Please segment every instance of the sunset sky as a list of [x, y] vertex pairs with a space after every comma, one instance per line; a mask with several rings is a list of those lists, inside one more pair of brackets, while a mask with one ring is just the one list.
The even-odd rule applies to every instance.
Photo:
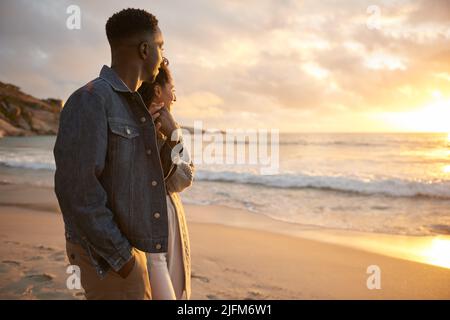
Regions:
[[[175, 79], [178, 100], [174, 107], [176, 119], [182, 124], [192, 125], [195, 120], [202, 120], [207, 128], [276, 128], [283, 132], [392, 131], [450, 131], [450, 0], [396, 1], [359, 0], [339, 1], [223, 0], [167, 1], [33, 1], [1, 0], [0, 5], [0, 81], [16, 84], [26, 92], [41, 98], [52, 97], [65, 100], [73, 91], [95, 77], [103, 64], [110, 65], [110, 54], [104, 28], [107, 18], [115, 12], [126, 7], [142, 8], [156, 15], [165, 38], [165, 50]], [[69, 30], [66, 26], [67, 6], [77, 4], [81, 10], [81, 30]]]

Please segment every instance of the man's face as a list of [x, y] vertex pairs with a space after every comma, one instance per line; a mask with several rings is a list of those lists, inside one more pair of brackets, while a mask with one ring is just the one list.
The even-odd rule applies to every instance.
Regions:
[[148, 57], [145, 62], [145, 68], [147, 71], [148, 77], [147, 81], [153, 82], [156, 77], [158, 73], [160, 64], [162, 63], [163, 57], [163, 49], [164, 41], [163, 36], [161, 30], [157, 27], [156, 32], [151, 35], [148, 39], [149, 47], [150, 51]]

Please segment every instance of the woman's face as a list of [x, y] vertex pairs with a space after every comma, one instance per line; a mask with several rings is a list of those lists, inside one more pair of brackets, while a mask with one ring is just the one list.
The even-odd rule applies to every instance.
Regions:
[[163, 102], [166, 107], [167, 107], [169, 111], [171, 111], [171, 107], [174, 102], [176, 101], [175, 88], [175, 87], [172, 80], [168, 81], [164, 86], [158, 86], [160, 85], [155, 86], [155, 98], [154, 102], [159, 103]]

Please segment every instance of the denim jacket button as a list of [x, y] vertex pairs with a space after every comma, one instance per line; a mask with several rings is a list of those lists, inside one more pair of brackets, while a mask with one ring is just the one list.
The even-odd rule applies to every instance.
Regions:
[[129, 128], [127, 126], [126, 131], [126, 133], [129, 135], [131, 132]]
[[161, 213], [157, 212], [155, 213], [154, 214], [154, 218], [159, 219], [160, 218], [160, 214]]
[[145, 117], [141, 117], [140, 121], [143, 123], [147, 120], [146, 119]]
[[157, 250], [160, 250], [161, 248], [161, 244], [157, 243], [159, 244], [155, 244], [157, 245], [155, 246]]
[[157, 181], [153, 181], [151, 182], [152, 186], [156, 186], [157, 185]]
[[152, 152], [151, 149], [149, 149], [146, 151], [147, 155], [151, 155]]

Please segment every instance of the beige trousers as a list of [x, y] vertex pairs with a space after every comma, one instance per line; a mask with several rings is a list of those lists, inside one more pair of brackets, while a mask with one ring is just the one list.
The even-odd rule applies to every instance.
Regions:
[[80, 276], [81, 284], [85, 292], [86, 299], [91, 300], [149, 300], [152, 298], [150, 285], [147, 268], [147, 262], [145, 253], [133, 247], [135, 259], [135, 264], [129, 275], [124, 279], [112, 270], [109, 270], [104, 279], [99, 278], [94, 267], [91, 262], [88, 254], [82, 246], [66, 241], [66, 249], [68, 258], [71, 265], [77, 265], [80, 269]]

